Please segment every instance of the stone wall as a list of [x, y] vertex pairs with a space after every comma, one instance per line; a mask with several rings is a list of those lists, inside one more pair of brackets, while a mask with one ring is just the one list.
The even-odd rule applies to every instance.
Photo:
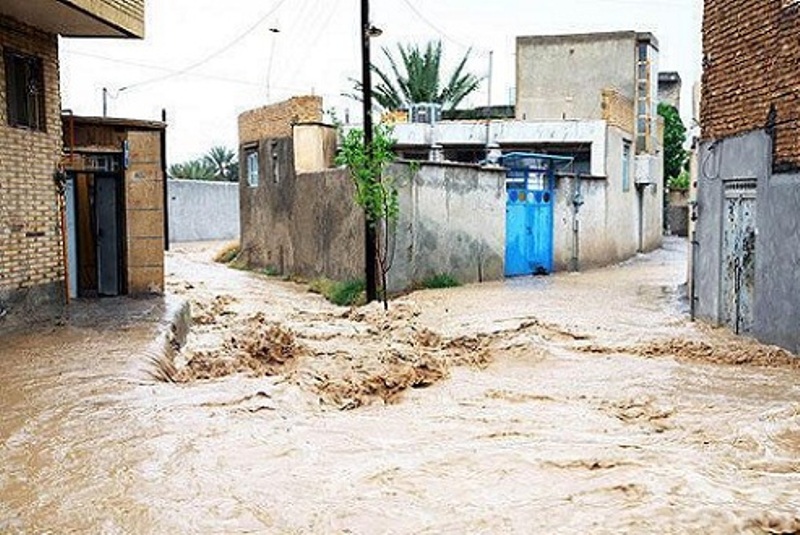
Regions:
[[[58, 50], [57, 37], [0, 17], [0, 330], [4, 322], [10, 324], [15, 316], [28, 319], [57, 312], [64, 300], [64, 266], [61, 240], [59, 198], [53, 178], [61, 155], [61, 133]], [[7, 49], [42, 58], [44, 72], [45, 130], [41, 131], [8, 126], [4, 54]]]
[[323, 118], [323, 102], [321, 97], [315, 96], [300, 96], [278, 103], [247, 111], [241, 114], [238, 119], [239, 129], [239, 140], [241, 144], [254, 143], [265, 139], [288, 138], [292, 136], [293, 125], [301, 123], [320, 123]]
[[238, 240], [240, 231], [239, 200], [239, 183], [169, 179], [168, 184], [168, 196], [169, 235], [170, 243], [217, 240]]
[[706, 0], [703, 30], [704, 64], [701, 122], [703, 139], [718, 139], [763, 129], [770, 118], [770, 111], [774, 106], [776, 126], [773, 164], [776, 170], [800, 169], [800, 77], [797, 72], [800, 58], [800, 3], [783, 0], [766, 0], [755, 3], [745, 0]]

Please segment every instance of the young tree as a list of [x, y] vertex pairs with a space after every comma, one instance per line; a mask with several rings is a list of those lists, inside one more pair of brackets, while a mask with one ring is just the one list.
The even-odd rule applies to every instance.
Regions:
[[688, 156], [687, 152], [684, 148], [684, 144], [686, 140], [686, 129], [681, 119], [678, 111], [674, 106], [661, 102], [658, 106], [658, 112], [660, 116], [664, 118], [665, 125], [664, 134], [664, 176], [665, 184], [671, 180], [676, 180], [681, 174], [684, 169]]
[[[447, 110], [455, 108], [462, 100], [477, 89], [482, 78], [466, 71], [466, 66], [472, 50], [467, 51], [443, 85], [442, 60], [443, 53], [441, 41], [431, 41], [423, 48], [414, 44], [404, 45], [398, 43], [399, 61], [385, 46], [382, 50], [390, 68], [385, 70], [373, 64], [372, 69], [379, 79], [373, 90], [374, 99], [382, 107], [388, 110], [397, 110], [415, 103], [439, 103]], [[361, 82], [354, 81], [356, 98], [361, 93], [362, 87]]]
[[356, 188], [355, 202], [363, 208], [368, 224], [380, 230], [379, 245], [376, 249], [377, 259], [365, 259], [376, 263], [380, 272], [384, 309], [388, 308], [387, 275], [392, 263], [393, 237], [399, 212], [398, 193], [394, 178], [384, 174], [387, 167], [396, 158], [393, 149], [395, 141], [391, 136], [391, 128], [385, 125], [378, 125], [374, 128], [373, 140], [369, 152], [365, 147], [363, 130], [353, 129], [345, 135], [336, 158], [336, 164], [345, 166], [349, 171]]

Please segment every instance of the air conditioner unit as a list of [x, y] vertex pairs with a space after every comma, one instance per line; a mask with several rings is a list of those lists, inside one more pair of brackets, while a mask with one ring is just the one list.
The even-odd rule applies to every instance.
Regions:
[[440, 121], [442, 114], [442, 107], [440, 104], [432, 103], [417, 103], [410, 106], [410, 119], [412, 123], [419, 123], [432, 124]]

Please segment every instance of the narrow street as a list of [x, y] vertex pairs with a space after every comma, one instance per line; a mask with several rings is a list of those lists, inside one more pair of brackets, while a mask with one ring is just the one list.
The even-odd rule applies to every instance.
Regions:
[[161, 358], [161, 372], [177, 382], [156, 381], [154, 336], [166, 306], [160, 301], [125, 301], [124, 314], [111, 307], [77, 313], [67, 325], [3, 339], [0, 349], [0, 441], [0, 532], [205, 533], [783, 533], [800, 532], [800, 364], [784, 352], [691, 323], [677, 287], [685, 281], [686, 242], [669, 239], [663, 249], [618, 266], [595, 271], [417, 292], [393, 301], [387, 314], [377, 304], [352, 310], [333, 306], [296, 284], [212, 263], [215, 246], [178, 246], [167, 256], [168, 292], [191, 303], [195, 323], [186, 346], [172, 359]]

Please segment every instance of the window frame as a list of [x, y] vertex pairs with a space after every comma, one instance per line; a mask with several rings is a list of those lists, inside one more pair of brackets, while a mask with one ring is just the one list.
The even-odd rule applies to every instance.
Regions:
[[[44, 62], [42, 58], [31, 54], [27, 54], [11, 48], [4, 48], [3, 55], [6, 92], [7, 124], [12, 127], [47, 133], [46, 92]], [[20, 95], [20, 75], [24, 77], [22, 82], [26, 88]]]
[[259, 186], [260, 170], [259, 151], [257, 147], [253, 147], [245, 150], [245, 159], [246, 177], [249, 188], [256, 188]]
[[633, 143], [627, 140], [623, 140], [622, 151], [622, 192], [629, 192], [631, 188], [631, 181], [633, 162]]

